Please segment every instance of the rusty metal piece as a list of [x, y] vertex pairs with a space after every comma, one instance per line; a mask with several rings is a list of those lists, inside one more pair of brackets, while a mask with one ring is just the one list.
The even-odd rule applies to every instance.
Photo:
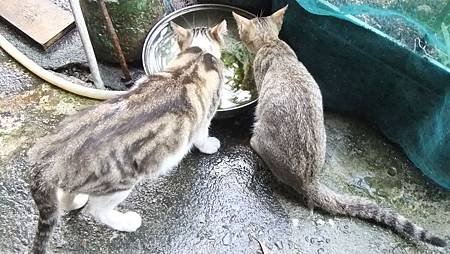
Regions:
[[113, 42], [113, 47], [121, 68], [124, 75], [124, 77], [122, 81], [127, 82], [125, 81], [129, 81], [132, 79], [127, 65], [126, 60], [120, 45], [120, 42], [115, 29], [112, 22], [111, 18], [109, 14], [104, 0], [99, 0], [99, 4], [103, 15], [104, 20], [107, 30], [109, 33]]

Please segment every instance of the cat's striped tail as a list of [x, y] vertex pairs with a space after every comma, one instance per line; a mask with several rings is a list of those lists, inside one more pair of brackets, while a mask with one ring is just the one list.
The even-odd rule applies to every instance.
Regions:
[[338, 214], [351, 216], [369, 220], [373, 220], [381, 224], [386, 225], [394, 231], [407, 237], [418, 240], [437, 246], [444, 247], [446, 246], [446, 242], [437, 236], [413, 223], [401, 215], [389, 209], [383, 208], [371, 201], [359, 197], [342, 195], [335, 192], [323, 184], [322, 184], [317, 181], [312, 184], [310, 184], [306, 191], [309, 203], [332, 214]]
[[57, 194], [56, 187], [54, 186], [48, 181], [44, 179], [42, 170], [46, 169], [41, 166], [34, 167], [31, 176], [31, 192], [34, 200], [39, 211], [39, 218], [38, 227], [30, 253], [35, 254], [42, 254], [46, 253], [47, 246], [49, 242], [51, 234], [58, 221], [59, 215]]

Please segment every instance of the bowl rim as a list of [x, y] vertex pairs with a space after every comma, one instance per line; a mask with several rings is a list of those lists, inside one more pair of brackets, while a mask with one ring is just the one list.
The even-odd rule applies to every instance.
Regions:
[[[177, 10], [167, 15], [157, 22], [151, 29], [146, 37], [142, 51], [142, 64], [146, 75], [150, 75], [147, 64], [147, 56], [146, 52], [150, 46], [150, 42], [154, 41], [156, 36], [160, 33], [163, 28], [162, 25], [167, 23], [174, 19], [187, 13], [190, 13], [195, 11], [213, 9], [227, 10], [233, 11], [237, 11], [241, 14], [247, 15], [249, 18], [253, 18], [257, 17], [256, 15], [240, 8], [229, 5], [219, 4], [195, 4]], [[253, 104], [257, 102], [258, 98], [258, 97], [244, 104], [229, 108], [225, 109], [217, 109], [218, 112], [226, 112], [235, 110], [243, 108]]]

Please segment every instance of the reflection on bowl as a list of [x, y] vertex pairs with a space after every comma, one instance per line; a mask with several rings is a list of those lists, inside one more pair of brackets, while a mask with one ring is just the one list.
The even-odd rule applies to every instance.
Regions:
[[250, 18], [256, 17], [254, 15], [238, 8], [224, 5], [212, 4], [201, 4], [187, 7], [172, 13], [164, 18], [154, 26], [147, 37], [144, 46], [142, 59], [144, 68], [146, 73], [150, 74], [162, 71], [167, 64], [179, 53], [179, 49], [172, 31], [168, 23], [172, 21], [186, 28], [205, 26], [211, 27], [226, 18], [228, 26], [228, 33], [225, 38], [225, 47], [222, 51], [222, 60], [225, 66], [224, 75], [225, 79], [225, 83], [219, 108], [219, 115], [221, 112], [232, 111], [244, 108], [252, 104], [257, 100], [257, 96], [253, 76], [252, 65], [253, 57], [247, 50], [239, 39], [237, 28], [231, 12], [233, 11], [245, 17]]

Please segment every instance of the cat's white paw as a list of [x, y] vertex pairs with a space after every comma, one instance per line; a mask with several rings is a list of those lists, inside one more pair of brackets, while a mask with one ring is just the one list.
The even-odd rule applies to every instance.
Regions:
[[112, 212], [105, 216], [100, 215], [100, 221], [101, 221], [112, 228], [119, 231], [129, 232], [133, 232], [137, 230], [141, 225], [142, 221], [141, 216], [135, 212], [131, 211], [124, 213], [123, 213], [116, 211], [112, 211]]
[[142, 222], [141, 216], [137, 213], [132, 211], [129, 211], [124, 214], [124, 221], [127, 223], [122, 231], [130, 232], [134, 232], [135, 231], [141, 226]]
[[69, 194], [60, 189], [58, 189], [57, 195], [59, 204], [61, 208], [62, 209], [66, 211], [76, 210], [81, 208], [88, 202], [89, 196], [90, 195], [84, 194]]
[[208, 137], [202, 144], [202, 145], [197, 147], [202, 153], [211, 154], [216, 153], [220, 147], [220, 142], [217, 138], [213, 137]]
[[66, 210], [74, 210], [82, 208], [88, 202], [89, 196], [88, 194], [80, 194], [76, 195], [73, 201], [71, 206]]

